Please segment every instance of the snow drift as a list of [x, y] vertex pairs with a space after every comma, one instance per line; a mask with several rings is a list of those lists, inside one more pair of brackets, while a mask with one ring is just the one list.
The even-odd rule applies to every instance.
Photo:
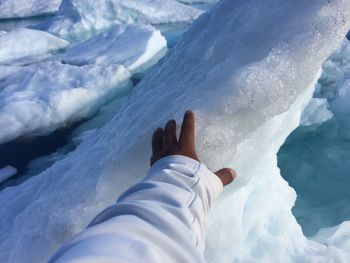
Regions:
[[[115, 201], [116, 197], [127, 187], [144, 176], [148, 168], [149, 142], [153, 129], [173, 117], [179, 120], [185, 110], [191, 107], [197, 114], [197, 141], [201, 160], [214, 170], [225, 165], [235, 167], [239, 175], [238, 180], [224, 192], [214, 208], [208, 230], [206, 256], [209, 262], [270, 262], [276, 259], [285, 262], [344, 261], [349, 257], [350, 245], [346, 238], [350, 233], [350, 222], [345, 222], [333, 229], [324, 229], [312, 240], [305, 238], [291, 211], [296, 197], [295, 193], [282, 178], [277, 167], [276, 153], [289, 133], [299, 125], [301, 112], [311, 98], [321, 64], [343, 39], [349, 27], [350, 3], [346, 0], [322, 1], [266, 0], [222, 0], [208, 13], [199, 17], [177, 45], [147, 76], [123, 103], [113, 120], [87, 138], [77, 149], [42, 173], [16, 187], [6, 189], [0, 193], [1, 212], [0, 229], [2, 240], [0, 247], [0, 260], [6, 262], [22, 262], [29, 258], [34, 262], [46, 261], [59, 245], [84, 228], [99, 211]], [[92, 18], [106, 11], [103, 4], [92, 11]]]

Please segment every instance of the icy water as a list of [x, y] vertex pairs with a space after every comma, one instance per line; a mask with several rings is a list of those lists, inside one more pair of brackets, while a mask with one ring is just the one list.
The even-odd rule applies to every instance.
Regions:
[[297, 192], [297, 199], [292, 211], [306, 236], [311, 236], [317, 233], [318, 229], [337, 225], [342, 222], [350, 219], [350, 193], [349, 189], [350, 179], [350, 140], [341, 136], [341, 128], [336, 119], [331, 119], [318, 127], [312, 126], [300, 127], [293, 132], [289, 137], [278, 153], [279, 165], [282, 175]]

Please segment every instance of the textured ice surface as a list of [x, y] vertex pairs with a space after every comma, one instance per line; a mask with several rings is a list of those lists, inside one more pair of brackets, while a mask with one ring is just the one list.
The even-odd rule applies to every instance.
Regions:
[[0, 80], [0, 127], [5, 127], [0, 134], [0, 143], [12, 140], [18, 137], [36, 134], [45, 134], [72, 122], [89, 116], [97, 110], [99, 106], [115, 95], [119, 94], [121, 95], [128, 89], [129, 85], [130, 73], [123, 66], [119, 65], [102, 66], [90, 65], [79, 67], [57, 62], [44, 62], [20, 68], [14, 73]]
[[16, 18], [29, 17], [51, 13], [58, 11], [60, 5], [63, 0], [0, 0], [0, 19]]
[[119, 64], [123, 65], [133, 73], [142, 71], [156, 63], [160, 57], [164, 55], [167, 49], [166, 46], [167, 44], [165, 39], [158, 30], [151, 26], [131, 25], [116, 25], [99, 34], [83, 42], [77, 44], [69, 48], [66, 53], [64, 59], [68, 63], [77, 65], [92, 64], [102, 65]]
[[[283, 176], [295, 189], [298, 195], [293, 211], [305, 234], [309, 236], [313, 235], [322, 228], [335, 226], [346, 220], [350, 220], [350, 195], [349, 191], [350, 179], [349, 173], [350, 169], [350, 135], [349, 131], [350, 125], [350, 114], [349, 99], [350, 87], [349, 83], [350, 75], [350, 63], [349, 42], [345, 41], [341, 49], [337, 50], [323, 65], [323, 72], [316, 90], [313, 101], [326, 101], [316, 115], [314, 111], [310, 110], [310, 104], [303, 112], [304, 119], [311, 120], [311, 126], [302, 126], [295, 130], [289, 137], [279, 152], [279, 164]], [[344, 240], [350, 238], [345, 233], [348, 223], [341, 226], [338, 231], [336, 227], [332, 230], [322, 231], [317, 236], [324, 236], [324, 233], [333, 233], [338, 237], [333, 237], [326, 243], [340, 243], [342, 234]], [[331, 113], [331, 118], [323, 118]]]
[[327, 99], [323, 98], [313, 98], [304, 110], [301, 117], [301, 121], [300, 125], [305, 125], [305, 126], [309, 125], [322, 123], [332, 118], [333, 114], [328, 110], [328, 104]]
[[1, 225], [0, 262], [21, 262], [29, 258], [34, 262], [45, 261], [59, 245], [86, 226], [96, 213], [115, 201], [116, 197], [127, 187], [144, 176], [148, 168], [149, 142], [153, 129], [173, 117], [179, 120], [185, 109], [192, 108], [197, 114], [197, 141], [201, 160], [213, 169], [225, 166], [234, 166], [240, 175], [235, 184], [227, 188], [214, 207], [207, 234], [206, 255], [208, 262], [270, 262], [279, 259], [284, 262], [317, 262], [338, 261], [349, 258], [349, 242], [343, 239], [349, 232], [348, 223], [344, 222], [338, 229], [328, 229], [314, 241], [306, 238], [290, 210], [297, 195], [282, 178], [277, 167], [276, 153], [292, 130], [299, 125], [301, 112], [310, 100], [321, 63], [341, 41], [349, 28], [350, 2], [346, 0], [325, 1], [263, 0], [222, 0], [208, 13], [200, 17], [180, 41], [156, 67], [152, 69], [121, 106], [119, 111], [111, 121], [99, 130], [86, 137], [77, 149], [42, 173], [16, 187], [6, 189], [0, 193]]
[[123, 23], [154, 24], [177, 23], [191, 22], [200, 15], [203, 11], [197, 9], [193, 7], [179, 3], [174, 0], [102, 0], [98, 1], [92, 0], [64, 0], [61, 6], [57, 16], [50, 21], [39, 26], [39, 28], [45, 29], [52, 33], [57, 34], [66, 38], [82, 38], [90, 36], [92, 32], [100, 31], [109, 27], [114, 24]]
[[8, 165], [9, 166], [6, 166], [2, 168], [0, 168], [0, 183], [6, 180], [16, 174], [17, 172], [16, 168], [13, 167]]
[[178, 0], [176, 1], [189, 4], [202, 3], [206, 3], [213, 4], [219, 1], [217, 0]]
[[26, 28], [21, 28], [9, 32], [0, 34], [0, 64], [14, 64], [12, 63], [22, 64], [43, 58], [49, 56], [52, 52], [56, 51], [56, 52], [68, 46], [69, 42], [45, 32]]

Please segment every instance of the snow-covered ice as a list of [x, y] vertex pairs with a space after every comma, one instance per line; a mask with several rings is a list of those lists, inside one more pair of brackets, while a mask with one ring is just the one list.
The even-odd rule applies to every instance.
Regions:
[[92, 64], [103, 65], [120, 64], [124, 66], [133, 73], [141, 72], [153, 65], [167, 52], [167, 44], [166, 40], [161, 34], [161, 33], [152, 26], [148, 25], [115, 25], [107, 30], [85, 41], [79, 43], [69, 48], [65, 54], [64, 59], [68, 63], [77, 65]]
[[5, 0], [0, 0], [0, 19], [19, 18], [28, 17], [32, 17], [57, 12], [62, 1], [63, 0]]
[[0, 64], [23, 64], [44, 58], [50, 56], [53, 52], [57, 52], [65, 48], [69, 45], [69, 42], [65, 40], [52, 35], [46, 32], [25, 28], [20, 28], [15, 30], [0, 34]]
[[60, 36], [64, 38], [73, 39], [77, 39], [88, 38], [93, 34], [109, 27], [114, 24], [126, 23], [149, 24], [184, 23], [191, 22], [200, 15], [203, 11], [187, 5], [171, 0], [103, 0], [99, 1], [91, 0], [64, 0], [57, 15], [52, 19], [38, 26], [39, 29], [43, 29]]
[[95, 65], [88, 65], [80, 67], [53, 61], [49, 61], [30, 65], [17, 69], [16, 72], [1, 79], [0, 84], [0, 127], [7, 127], [0, 133], [0, 144], [22, 136], [31, 136], [41, 134], [46, 134], [58, 128], [83, 118], [91, 116], [99, 107], [115, 96], [122, 95], [130, 89], [130, 72], [120, 65], [101, 66]]
[[9, 165], [7, 166], [6, 166], [2, 168], [0, 168], [0, 183], [6, 180], [11, 177], [17, 173], [17, 169]]

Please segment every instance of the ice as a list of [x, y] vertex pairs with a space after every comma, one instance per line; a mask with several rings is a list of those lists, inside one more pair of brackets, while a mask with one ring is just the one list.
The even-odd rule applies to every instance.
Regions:
[[[313, 239], [317, 239], [326, 232], [335, 234], [325, 243], [334, 246], [342, 246], [347, 243], [332, 242], [339, 239], [346, 229], [346, 223], [339, 226], [342, 230], [336, 230], [338, 224], [350, 219], [350, 199], [349, 190], [350, 179], [349, 175], [350, 165], [349, 157], [350, 153], [350, 124], [349, 93], [350, 63], [349, 42], [345, 41], [340, 49], [335, 52], [323, 65], [323, 71], [316, 89], [314, 97], [308, 107], [304, 110], [303, 115], [307, 117], [302, 120], [301, 126], [292, 133], [278, 153], [281, 172], [283, 176], [297, 192], [297, 199], [293, 211], [306, 236], [312, 236], [319, 232]], [[305, 119], [309, 120], [311, 126], [305, 126]], [[332, 119], [324, 118], [328, 116], [332, 115]], [[323, 228], [332, 227], [329, 231]]]
[[[299, 125], [301, 113], [311, 99], [322, 63], [344, 38], [350, 25], [350, 2], [346, 0], [323, 1], [265, 0], [222, 0], [207, 13], [198, 18], [177, 44], [159, 64], [155, 66], [124, 101], [111, 121], [85, 138], [78, 148], [40, 174], [15, 187], [0, 192], [0, 231], [2, 239], [0, 246], [0, 262], [22, 262], [29, 258], [34, 262], [44, 262], [64, 242], [83, 229], [96, 214], [114, 201], [121, 192], [144, 176], [149, 166], [150, 140], [153, 130], [172, 117], [179, 121], [185, 109], [192, 108], [197, 114], [197, 143], [201, 160], [214, 170], [226, 166], [233, 166], [239, 174], [237, 181], [225, 190], [213, 209], [207, 232], [206, 257], [208, 262], [272, 262], [278, 260], [285, 262], [326, 262], [349, 258], [349, 243], [342, 238], [350, 232], [346, 221], [339, 226], [340, 231], [329, 230], [322, 238], [310, 239], [306, 238], [291, 211], [296, 198], [295, 192], [281, 176], [277, 164], [276, 154], [288, 135]], [[97, 7], [95, 12], [101, 14], [103, 24], [104, 14], [113, 14], [113, 8], [106, 10]], [[90, 23], [85, 29], [91, 29]]]
[[65, 40], [52, 35], [48, 33], [42, 31], [25, 28], [22, 28], [5, 33], [0, 34], [0, 64], [25, 64], [34, 60], [38, 60], [49, 56], [53, 53], [65, 48], [69, 45], [69, 42]]
[[72, 46], [66, 52], [64, 59], [68, 63], [77, 65], [92, 64], [102, 65], [119, 64], [123, 65], [133, 73], [141, 72], [153, 65], [167, 52], [167, 44], [165, 39], [158, 30], [151, 26], [133, 25], [116, 25], [85, 41]]
[[93, 65], [88, 65], [80, 67], [53, 61], [48, 61], [20, 68], [14, 73], [2, 79], [0, 83], [0, 127], [7, 127], [1, 131], [0, 140], [0, 144], [23, 136], [29, 136], [46, 134], [58, 128], [73, 122], [90, 116], [102, 105], [115, 96], [121, 96], [130, 89], [130, 72], [120, 65], [101, 66]]
[[201, 3], [213, 4], [218, 2], [218, 0], [176, 0], [179, 2], [189, 4], [194, 4], [198, 3], [203, 4]]
[[0, 183], [6, 180], [11, 177], [17, 173], [17, 169], [9, 165], [7, 166], [6, 166], [2, 168], [0, 168]]
[[63, 0], [49, 0], [51, 1], [43, 0], [0, 0], [0, 19], [20, 18], [27, 17], [32, 17], [57, 12], [62, 1]]
[[197, 9], [193, 7], [179, 3], [174, 0], [103, 0], [99, 1], [91, 0], [64, 0], [56, 17], [49, 21], [37, 27], [47, 30], [64, 38], [73, 39], [89, 38], [92, 34], [108, 28], [114, 24], [126, 23], [149, 24], [184, 23], [191, 22], [200, 15], [203, 11]]
[[305, 126], [322, 123], [332, 118], [333, 114], [328, 109], [328, 104], [327, 99], [323, 98], [313, 98], [309, 103], [303, 112], [301, 118], [301, 125], [305, 125]]

